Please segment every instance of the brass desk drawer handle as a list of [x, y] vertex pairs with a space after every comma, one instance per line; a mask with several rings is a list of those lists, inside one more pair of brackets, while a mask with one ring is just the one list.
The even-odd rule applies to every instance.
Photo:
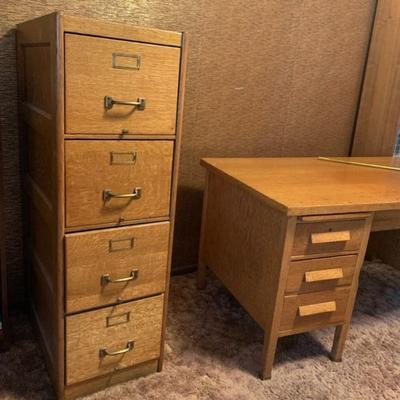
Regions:
[[110, 96], [105, 96], [104, 99], [104, 107], [107, 111], [108, 110], [112, 109], [115, 104], [118, 105], [125, 105], [132, 106], [138, 109], [139, 110], [145, 110], [145, 104], [146, 102], [144, 98], [137, 98], [137, 101], [133, 101], [117, 100]]
[[101, 285], [104, 286], [110, 283], [122, 283], [132, 281], [138, 279], [139, 274], [139, 270], [137, 269], [133, 270], [132, 270], [129, 276], [124, 278], [114, 279], [111, 278], [110, 274], [105, 274], [101, 276]]
[[117, 356], [132, 351], [134, 348], [134, 342], [135, 341], [131, 340], [127, 342], [126, 348], [123, 349], [118, 351], [113, 352], [109, 352], [106, 347], [99, 350], [99, 357], [102, 358], [106, 357], [107, 356]]
[[140, 199], [142, 195], [142, 188], [140, 187], [135, 187], [132, 193], [124, 194], [117, 194], [113, 193], [111, 189], [107, 189], [103, 190], [103, 201], [106, 202], [110, 201], [113, 198], [119, 198], [136, 199]]
[[343, 269], [341, 268], [334, 268], [330, 269], [312, 271], [309, 271], [305, 272], [305, 282], [315, 282], [329, 280], [334, 280], [343, 278]]
[[314, 244], [330, 243], [337, 242], [345, 242], [350, 240], [350, 231], [338, 231], [336, 232], [331, 232], [315, 233], [311, 234], [311, 243]]
[[336, 302], [334, 301], [329, 301], [331, 302], [327, 302], [316, 304], [301, 306], [299, 306], [299, 315], [302, 317], [314, 315], [318, 314], [335, 312], [336, 310]]

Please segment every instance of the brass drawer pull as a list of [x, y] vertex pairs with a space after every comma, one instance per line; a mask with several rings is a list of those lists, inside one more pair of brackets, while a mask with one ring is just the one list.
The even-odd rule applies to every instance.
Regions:
[[135, 341], [131, 340], [127, 342], [126, 348], [123, 349], [118, 351], [113, 352], [109, 352], [106, 347], [99, 350], [99, 357], [102, 358], [106, 357], [107, 356], [117, 356], [132, 351], [134, 348], [134, 342]]
[[302, 317], [314, 315], [318, 314], [335, 312], [336, 310], [336, 302], [334, 301], [329, 301], [331, 302], [327, 302], [316, 304], [301, 306], [299, 306], [299, 315]]
[[305, 281], [308, 282], [314, 282], [339, 279], [343, 278], [343, 269], [341, 268], [331, 268], [333, 269], [329, 269], [312, 271], [305, 272]]
[[142, 195], [142, 188], [140, 187], [135, 187], [132, 193], [124, 194], [118, 194], [112, 193], [112, 189], [105, 189], [103, 192], [103, 201], [105, 202], [109, 201], [113, 198], [121, 198], [136, 199], [140, 199]]
[[133, 101], [117, 100], [110, 96], [105, 96], [104, 99], [104, 107], [107, 111], [113, 108], [114, 104], [120, 105], [124, 105], [133, 106], [139, 110], [145, 110], [145, 102], [146, 102], [144, 98], [137, 98], [137, 101]]
[[314, 244], [330, 243], [337, 242], [345, 242], [350, 240], [350, 231], [338, 231], [336, 232], [331, 232], [315, 233], [311, 234], [311, 243]]
[[137, 279], [139, 275], [139, 270], [137, 269], [133, 270], [132, 270], [129, 276], [125, 278], [113, 279], [111, 278], [110, 274], [106, 274], [101, 276], [101, 285], [104, 286], [110, 283], [122, 283], [132, 281]]

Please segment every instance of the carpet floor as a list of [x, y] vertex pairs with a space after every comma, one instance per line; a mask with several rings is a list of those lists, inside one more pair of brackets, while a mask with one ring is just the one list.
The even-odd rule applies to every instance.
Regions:
[[[333, 337], [333, 328], [279, 339], [272, 380], [263, 382], [257, 378], [262, 352], [263, 332], [217, 280], [212, 278], [204, 291], [196, 291], [194, 274], [172, 277], [168, 322], [165, 366], [163, 372], [115, 386], [104, 391], [87, 396], [86, 400], [203, 400], [314, 399], [400, 399], [400, 271], [380, 263], [366, 263], [363, 269], [355, 309], [342, 363], [331, 362], [328, 357]], [[40, 351], [25, 316], [13, 316], [15, 341], [10, 350], [0, 355], [0, 400], [41, 400], [54, 398]]]

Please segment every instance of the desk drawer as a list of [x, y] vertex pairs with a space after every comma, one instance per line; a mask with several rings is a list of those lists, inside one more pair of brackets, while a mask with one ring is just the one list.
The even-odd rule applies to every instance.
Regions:
[[[164, 297], [161, 295], [150, 298], [71, 316], [66, 318], [66, 378], [67, 384], [72, 384], [150, 360], [160, 357], [161, 333]], [[108, 354], [121, 352], [117, 355]]]
[[[65, 39], [66, 121], [66, 134], [119, 134], [123, 133], [136, 134], [175, 134], [180, 54], [179, 48], [80, 35], [66, 34]], [[106, 96], [115, 100], [141, 103], [141, 106], [123, 105], [105, 101]]]
[[[168, 216], [169, 212], [173, 154], [173, 141], [144, 141], [68, 140], [65, 145], [66, 149], [66, 224], [67, 228], [107, 224], [115, 224], [120, 222], [146, 218]], [[134, 197], [120, 198], [111, 197], [115, 195], [128, 195]]]
[[77, 233], [66, 235], [66, 309], [68, 313], [110, 304], [159, 293], [165, 291], [165, 285], [168, 255], [169, 233], [170, 226], [169, 222], [164, 222], [123, 228], [115, 228], [89, 232]]
[[365, 225], [365, 219], [359, 219], [361, 220], [340, 221], [315, 222], [309, 223], [298, 223], [296, 229], [293, 251], [291, 256], [304, 256], [320, 254], [322, 255], [331, 253], [352, 252], [357, 252], [360, 248], [363, 236]]
[[326, 290], [331, 290], [338, 286], [342, 286], [351, 285], [357, 262], [357, 255], [350, 255], [348, 256], [330, 257], [326, 258], [295, 261], [290, 262], [289, 272], [286, 287], [286, 293], [295, 293], [314, 292]]
[[285, 334], [302, 332], [337, 324], [339, 324], [345, 320], [345, 316], [350, 290], [349, 286], [328, 291], [285, 296], [280, 325], [280, 332]]

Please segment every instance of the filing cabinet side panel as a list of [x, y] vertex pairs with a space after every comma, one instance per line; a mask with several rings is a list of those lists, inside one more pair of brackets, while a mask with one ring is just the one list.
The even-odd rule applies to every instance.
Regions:
[[176, 133], [174, 144], [174, 152], [170, 203], [170, 228], [168, 256], [168, 262], [166, 274], [166, 290], [164, 294], [164, 308], [160, 356], [158, 364], [158, 371], [161, 371], [163, 366], [166, 325], [168, 304], [172, 257], [174, 232], [176, 215], [176, 207], [178, 191], [178, 184], [180, 160], [182, 138], [183, 114], [185, 95], [187, 65], [188, 43], [188, 33], [182, 33], [181, 40], [179, 78], [177, 106]]
[[63, 189], [64, 185], [63, 178], [63, 60], [62, 21], [57, 13], [49, 15], [18, 25], [17, 30], [17, 58], [20, 122], [21, 139], [24, 163], [23, 169], [26, 198], [24, 200], [24, 246], [27, 275], [26, 283], [29, 289], [32, 320], [44, 352], [49, 373], [59, 396], [63, 396], [64, 376], [64, 326], [63, 303]]

